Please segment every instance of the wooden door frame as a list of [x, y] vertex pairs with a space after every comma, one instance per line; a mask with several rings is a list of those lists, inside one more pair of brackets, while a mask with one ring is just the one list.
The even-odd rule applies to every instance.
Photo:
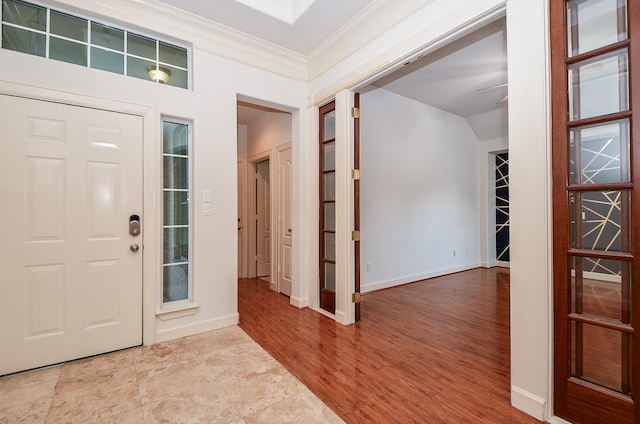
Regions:
[[142, 310], [142, 341], [144, 345], [151, 345], [157, 342], [156, 338], [156, 311], [161, 301], [161, 294], [157, 284], [161, 264], [159, 260], [162, 256], [162, 229], [160, 224], [162, 220], [162, 210], [156, 207], [156, 198], [162, 198], [162, 181], [159, 177], [161, 169], [157, 153], [157, 135], [161, 133], [162, 122], [155, 109], [151, 107], [104, 99], [20, 84], [0, 81], [0, 93], [13, 96], [45, 101], [132, 115], [140, 116], [143, 122], [142, 149], [142, 174], [143, 208], [142, 212], [143, 222], [144, 252], [142, 258], [142, 297], [143, 301]]
[[[631, 365], [630, 388], [628, 396], [587, 381], [580, 376], [574, 377], [571, 368], [571, 354], [572, 336], [570, 315], [571, 289], [571, 276], [570, 259], [580, 257], [570, 250], [581, 250], [582, 245], [572, 246], [567, 224], [571, 222], [571, 210], [568, 204], [569, 192], [581, 184], [570, 182], [569, 162], [571, 157], [569, 147], [569, 132], [571, 128], [578, 128], [605, 122], [615, 122], [612, 117], [629, 119], [629, 142], [630, 182], [612, 183], [609, 188], [594, 186], [593, 191], [629, 189], [630, 195], [630, 228], [631, 282], [640, 272], [640, 261], [637, 257], [638, 235], [640, 231], [640, 219], [634, 219], [640, 209], [640, 201], [634, 195], [640, 182], [636, 170], [640, 168], [640, 124], [638, 99], [640, 95], [640, 20], [640, 6], [637, 1], [627, 1], [627, 39], [569, 57], [567, 49], [567, 0], [550, 2], [552, 136], [552, 159], [553, 199], [557, 205], [553, 210], [554, 340], [554, 410], [566, 419], [592, 419], [606, 415], [614, 422], [638, 422], [640, 415], [638, 392], [640, 377], [638, 370], [640, 354], [636, 333], [631, 336], [629, 359]], [[627, 72], [628, 82], [628, 111], [578, 119], [569, 117], [568, 79], [567, 70], [570, 65], [623, 49], [628, 48]], [[633, 329], [639, 329], [640, 296], [635, 293], [635, 285], [631, 283], [631, 317], [630, 324]], [[599, 251], [594, 250], [591, 256], [598, 257]], [[577, 224], [581, 218], [575, 218]], [[592, 324], [588, 318], [586, 324]]]

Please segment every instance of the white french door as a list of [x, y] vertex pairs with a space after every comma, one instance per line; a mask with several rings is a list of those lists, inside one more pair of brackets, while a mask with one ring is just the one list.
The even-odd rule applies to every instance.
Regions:
[[130, 231], [130, 221], [142, 213], [142, 118], [138, 116], [5, 95], [0, 95], [0, 126], [2, 133], [0, 148], [0, 269], [0, 375], [142, 344], [142, 232]]

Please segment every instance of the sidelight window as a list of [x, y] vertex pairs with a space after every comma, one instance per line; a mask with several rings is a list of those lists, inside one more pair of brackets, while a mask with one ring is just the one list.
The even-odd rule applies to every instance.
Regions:
[[163, 271], [163, 303], [187, 300], [191, 298], [191, 282], [190, 263], [191, 241], [190, 232], [191, 228], [190, 187], [190, 150], [189, 145], [190, 129], [188, 124], [164, 120], [163, 125]]

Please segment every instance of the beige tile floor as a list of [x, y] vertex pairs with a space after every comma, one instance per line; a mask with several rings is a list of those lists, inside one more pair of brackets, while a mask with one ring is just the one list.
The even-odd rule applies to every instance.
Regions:
[[147, 347], [140, 347], [71, 362], [55, 367], [0, 378], [0, 423], [44, 423], [48, 424], [77, 423], [224, 423], [233, 424], [248, 423], [339, 423], [343, 422], [312, 393], [240, 329], [234, 326]]

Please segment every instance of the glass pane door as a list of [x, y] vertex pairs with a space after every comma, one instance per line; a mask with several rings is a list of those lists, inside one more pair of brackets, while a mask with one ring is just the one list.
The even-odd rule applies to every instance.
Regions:
[[[635, 211], [636, 207], [637, 164], [632, 157], [634, 120], [631, 106], [634, 96], [631, 91], [634, 67], [638, 64], [637, 53], [639, 40], [631, 38], [629, 24], [637, 25], [638, 3], [624, 0], [569, 0], [552, 4], [552, 62], [553, 84], [554, 261], [555, 301], [555, 415], [573, 422], [613, 422], [635, 422], [638, 414], [635, 410], [633, 397], [637, 389], [636, 367], [633, 362], [635, 325], [633, 275], [638, 265], [633, 253], [638, 251]], [[556, 32], [564, 26], [562, 37]]]
[[320, 108], [319, 119], [319, 126], [320, 188], [319, 192], [320, 202], [320, 238], [320, 274], [320, 291], [319, 295], [321, 308], [331, 313], [335, 313], [336, 268], [335, 241], [335, 145], [335, 101]]

